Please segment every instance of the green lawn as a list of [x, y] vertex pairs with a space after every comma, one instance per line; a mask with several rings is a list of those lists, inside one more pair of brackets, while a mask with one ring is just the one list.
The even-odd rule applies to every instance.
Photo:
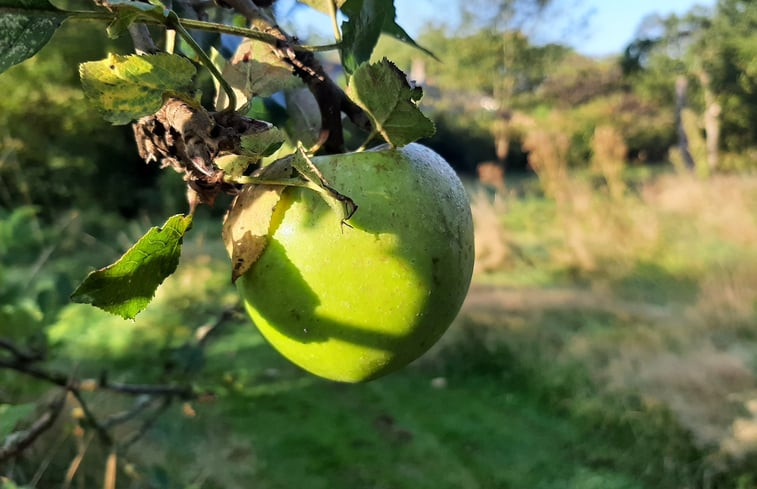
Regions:
[[338, 384], [313, 378], [284, 362], [268, 345], [249, 339], [256, 334], [249, 325], [239, 325], [210, 349], [205, 378], [223, 378], [227, 387], [215, 402], [195, 405], [198, 416], [189, 420], [175, 415], [145, 442], [156, 452], [167, 446], [182, 447], [162, 454], [168, 468], [178, 461], [185, 470], [167, 476], [184, 481], [203, 481], [202, 487], [245, 487], [251, 481], [260, 488], [306, 487], [310, 488], [359, 487], [382, 488], [492, 488], [525, 487], [628, 488], [661, 487], [644, 483], [623, 463], [602, 460], [605, 444], [618, 453], [636, 448], [606, 440], [577, 423], [569, 409], [560, 406], [537, 386], [536, 372], [526, 372], [504, 348], [488, 352], [480, 344], [450, 345], [404, 371], [371, 383], [355, 385]]

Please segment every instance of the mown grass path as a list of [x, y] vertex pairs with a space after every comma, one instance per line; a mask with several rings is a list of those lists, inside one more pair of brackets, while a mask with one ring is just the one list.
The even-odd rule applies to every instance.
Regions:
[[173, 441], [207, 431], [209, 443], [203, 446], [198, 469], [209, 487], [245, 487], [244, 480], [259, 488], [455, 488], [640, 488], [653, 487], [638, 480], [626, 464], [612, 460], [628, 451], [627, 439], [604, 440], [602, 429], [594, 435], [545, 394], [537, 373], [521, 369], [506, 350], [487, 351], [480, 343], [454, 340], [407, 369], [368, 384], [345, 385], [316, 379], [287, 364], [266, 343], [249, 341], [256, 334], [250, 325], [240, 325], [213, 347], [207, 370], [227, 376], [229, 389], [213, 404], [198, 407], [195, 421], [180, 420], [164, 434]]

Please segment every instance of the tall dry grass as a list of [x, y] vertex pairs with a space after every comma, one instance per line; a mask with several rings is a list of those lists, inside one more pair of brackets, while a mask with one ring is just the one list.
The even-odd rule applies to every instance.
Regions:
[[625, 142], [619, 131], [610, 125], [602, 125], [595, 129], [592, 140], [592, 169], [604, 178], [612, 198], [619, 199], [626, 193], [626, 187], [623, 175], [628, 150]]
[[509, 241], [500, 218], [501, 214], [505, 209], [501, 199], [493, 200], [485, 191], [479, 191], [472, 194], [471, 203], [475, 232], [474, 237], [475, 256], [474, 267], [474, 275], [480, 275], [506, 269], [510, 260]]
[[[548, 256], [533, 256], [533, 267], [567, 271], [581, 279], [574, 285], [545, 283], [543, 287], [517, 290], [519, 309], [506, 296], [488, 307], [492, 318], [523, 351], [542, 349], [551, 361], [579, 362], [606, 391], [631, 390], [653, 403], [664, 403], [703, 445], [714, 446], [727, 456], [748, 457], [757, 453], [757, 322], [757, 176], [714, 174], [705, 179], [687, 172], [673, 172], [629, 185], [624, 178], [624, 142], [611, 127], [599, 128], [594, 132], [592, 171], [602, 176], [605, 186], [570, 170], [567, 164], [568, 141], [558, 130], [530, 127], [523, 142], [545, 198], [555, 212], [537, 215], [514, 194], [503, 191], [498, 199], [473, 198], [476, 245], [483, 250], [506, 250], [477, 268], [477, 273], [525, 273], [512, 265], [519, 259], [511, 250], [526, 249], [536, 234]], [[582, 323], [578, 311], [601, 311], [609, 317], [601, 332], [545, 331], [543, 308], [565, 310], [566, 324]], [[504, 217], [520, 212], [519, 220], [530, 222], [529, 237], [511, 229], [494, 230], [495, 226], [503, 227]], [[553, 286], [573, 289], [557, 300]]]
[[546, 195], [555, 200], [560, 207], [570, 205], [572, 198], [572, 187], [569, 182], [567, 163], [568, 152], [570, 148], [570, 140], [567, 134], [558, 130], [549, 130], [537, 127], [529, 131], [523, 141], [523, 149], [528, 152], [529, 165], [537, 175]]
[[529, 163], [534, 170], [545, 195], [554, 201], [557, 213], [556, 225], [562, 229], [563, 246], [553, 250], [553, 257], [567, 266], [582, 271], [592, 272], [600, 267], [599, 262], [609, 258], [614, 260], [619, 256], [636, 255], [652, 246], [658, 238], [657, 223], [643, 207], [629, 208], [623, 201], [626, 197], [626, 186], [622, 177], [626, 147], [619, 133], [610, 127], [599, 127], [595, 133], [592, 144], [594, 156], [593, 168], [604, 177], [610, 195], [595, 188], [590, 181], [573, 177], [569, 169], [567, 157], [571, 142], [566, 134], [558, 129], [546, 129], [535, 127], [527, 132], [523, 146], [528, 153]]

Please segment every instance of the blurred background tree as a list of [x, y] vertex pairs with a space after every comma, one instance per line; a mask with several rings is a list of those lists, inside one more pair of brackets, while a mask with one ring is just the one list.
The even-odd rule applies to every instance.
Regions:
[[138, 209], [157, 209], [161, 199], [152, 190], [157, 181], [158, 169], [144, 164], [134, 150], [133, 134], [130, 126], [111, 126], [103, 123], [101, 117], [86, 100], [81, 90], [77, 67], [80, 62], [104, 57], [110, 51], [128, 53], [129, 41], [122, 39], [118, 41], [108, 40], [99, 23], [80, 22], [66, 25], [57, 33], [52, 43], [37, 56], [26, 62], [12, 68], [0, 78], [0, 92], [4, 94], [0, 117], [0, 205], [11, 207], [19, 205], [36, 205], [43, 214], [50, 216], [60, 210], [95, 207], [133, 217]]

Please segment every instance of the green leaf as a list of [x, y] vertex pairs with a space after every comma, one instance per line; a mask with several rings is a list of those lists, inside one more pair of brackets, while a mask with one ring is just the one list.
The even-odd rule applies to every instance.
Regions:
[[66, 18], [68, 14], [56, 8], [46, 0], [0, 0], [0, 73], [34, 55], [49, 41], [53, 34]]
[[271, 155], [279, 149], [286, 139], [284, 133], [271, 124], [268, 129], [250, 134], [242, 134], [240, 143], [242, 154], [260, 158]]
[[411, 87], [406, 78], [405, 74], [385, 58], [376, 64], [363, 63], [354, 73], [345, 91], [353, 101], [366, 111], [372, 122], [375, 130], [391, 145], [395, 147], [402, 146], [422, 138], [432, 136], [435, 132], [435, 125], [416, 106], [422, 95], [421, 87]]
[[[302, 80], [294, 74], [294, 70], [292, 66], [277, 56], [269, 44], [255, 40], [247, 39], [239, 45], [231, 61], [222, 68], [223, 77], [230, 85], [235, 92], [238, 107], [243, 107], [254, 97], [268, 97], [278, 92], [298, 88], [304, 85]], [[219, 90], [215, 106], [221, 107], [226, 105], [226, 94]]]
[[105, 3], [110, 10], [114, 11], [116, 15], [113, 21], [107, 26], [106, 31], [110, 38], [117, 38], [125, 32], [131, 24], [137, 21], [141, 18], [151, 18], [161, 20], [164, 18], [165, 8], [161, 5], [154, 4], [131, 0], [110, 0]]
[[262, 158], [274, 154], [286, 140], [285, 134], [280, 130], [271, 124], [260, 121], [256, 121], [263, 126], [240, 136], [240, 149], [239, 154], [227, 154], [214, 158], [214, 164], [225, 172], [224, 180], [232, 182], [244, 176], [250, 166], [258, 164]]
[[430, 50], [416, 43], [403, 28], [392, 19], [391, 22], [385, 23], [383, 27], [383, 32], [388, 35], [421, 51], [438, 61], [440, 61], [438, 57]]
[[[395, 20], [396, 16], [396, 12], [393, 1], [378, 0], [377, 3], [382, 4], [382, 8], [386, 9], [389, 14], [385, 17], [381, 27], [382, 32], [395, 38], [400, 41], [410, 45], [415, 48], [420, 50], [438, 60], [438, 58], [429, 50], [417, 44]], [[359, 14], [362, 7], [362, 0], [336, 0], [336, 7], [341, 9], [343, 13], [351, 19]], [[299, 2], [307, 5], [321, 12], [328, 14], [329, 10], [328, 3], [332, 0], [298, 0]], [[342, 27], [344, 30], [344, 22]]]
[[380, 0], [349, 0], [343, 7], [346, 12], [349, 6], [349, 11], [353, 12], [348, 21], [342, 22], [342, 43], [340, 49], [343, 65], [347, 73], [351, 74], [361, 63], [369, 61], [374, 48], [378, 41], [383, 27], [389, 19], [393, 21], [395, 13], [393, 3]]
[[35, 405], [32, 403], [15, 405], [7, 404], [0, 404], [0, 442], [15, 429], [16, 425], [21, 421], [29, 417], [35, 411]]
[[[382, 12], [380, 19], [376, 18], [375, 22], [380, 22], [380, 25], [371, 27], [371, 30], [378, 28], [382, 32], [395, 38], [396, 39], [424, 52], [434, 58], [438, 59], [431, 51], [417, 44], [407, 33], [401, 26], [396, 23], [396, 11], [393, 1], [389, 2], [381, 0], [373, 0], [376, 6], [371, 8], [380, 8]], [[346, 0], [340, 9], [351, 19], [361, 16], [368, 3], [368, 0]], [[345, 31], [346, 23], [342, 24], [343, 36], [346, 40], [347, 35]], [[375, 46], [375, 42], [371, 49]]]
[[91, 272], [71, 296], [72, 301], [91, 304], [113, 314], [118, 315], [126, 319], [132, 319], [147, 306], [152, 299], [157, 288], [177, 267], [184, 235], [191, 228], [192, 216], [176, 215], [168, 219], [162, 227], [153, 227], [130, 249], [115, 263], [107, 267]]
[[31, 487], [26, 485], [22, 486], [17, 485], [15, 482], [2, 478], [4, 479], [0, 479], [0, 489], [32, 489]]
[[192, 90], [192, 80], [196, 72], [194, 65], [186, 58], [176, 55], [162, 53], [158, 54], [122, 56], [111, 54], [106, 59], [80, 64], [80, 76], [85, 94], [103, 114], [105, 119], [116, 125], [126, 124], [140, 117], [154, 113], [162, 106], [164, 94], [170, 94], [188, 99], [192, 98], [189, 94]]
[[310, 90], [304, 87], [299, 89], [286, 91], [284, 95], [285, 98], [286, 110], [288, 117], [286, 123], [286, 131], [292, 141], [301, 141], [305, 146], [310, 147], [314, 145], [318, 142], [322, 125], [321, 113], [317, 101]]

